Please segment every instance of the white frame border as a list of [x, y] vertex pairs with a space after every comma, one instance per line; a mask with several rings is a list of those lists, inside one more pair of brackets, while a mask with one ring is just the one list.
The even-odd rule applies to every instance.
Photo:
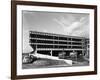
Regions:
[[[37, 6], [31, 6], [21, 5], [17, 5], [17, 54], [16, 52], [17, 56], [17, 75], [28, 75], [32, 74], [34, 75], [39, 74], [43, 74], [58, 73], [63, 73], [78, 72], [93, 71], [94, 71], [94, 10], [92, 9], [88, 9], [72, 8], [65, 8], [53, 7]], [[58, 12], [69, 12], [73, 13], [71, 12], [76, 13], [89, 13], [90, 15], [90, 54], [91, 52], [90, 59], [90, 66], [73, 67], [68, 67], [64, 68], [66, 67], [54, 68], [48, 68], [44, 69], [46, 68], [38, 69], [22, 69], [22, 16], [21, 12], [22, 10], [35, 11], [43, 11]]]

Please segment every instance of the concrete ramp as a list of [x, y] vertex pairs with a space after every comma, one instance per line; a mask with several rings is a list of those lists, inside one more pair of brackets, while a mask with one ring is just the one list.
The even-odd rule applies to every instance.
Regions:
[[34, 56], [38, 58], [45, 58], [55, 60], [63, 61], [70, 65], [72, 65], [72, 60], [62, 59], [60, 59], [57, 57], [46, 55], [41, 54], [37, 53], [32, 56]]

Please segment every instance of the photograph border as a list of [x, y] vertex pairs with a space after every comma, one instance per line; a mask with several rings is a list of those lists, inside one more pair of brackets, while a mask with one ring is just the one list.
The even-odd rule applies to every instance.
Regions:
[[[52, 77], [56, 77], [67, 76], [71, 76], [86, 75], [90, 75], [97, 74], [97, 6], [95, 5], [89, 5], [73, 4], [57, 3], [41, 2], [25, 1], [11, 1], [11, 78], [12, 80], [19, 79], [24, 79], [35, 78], [39, 78]], [[43, 6], [55, 7], [70, 8], [74, 8], [89, 9], [93, 9], [94, 11], [94, 71], [77, 72], [64, 73], [60, 73], [44, 74], [37, 74], [31, 75], [33, 74], [29, 75], [17, 75], [17, 5], [24, 5]]]

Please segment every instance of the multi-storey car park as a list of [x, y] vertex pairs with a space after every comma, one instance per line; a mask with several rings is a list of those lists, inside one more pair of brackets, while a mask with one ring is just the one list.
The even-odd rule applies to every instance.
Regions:
[[86, 55], [89, 57], [89, 39], [84, 37], [72, 36], [57, 34], [49, 33], [34, 31], [30, 31], [29, 34], [29, 43], [30, 45], [36, 53], [38, 53], [46, 55], [54, 56], [58, 56], [59, 52], [63, 51], [67, 54], [65, 55], [68, 56], [71, 54], [69, 53], [74, 51], [77, 52], [77, 56], [81, 55], [79, 54]]

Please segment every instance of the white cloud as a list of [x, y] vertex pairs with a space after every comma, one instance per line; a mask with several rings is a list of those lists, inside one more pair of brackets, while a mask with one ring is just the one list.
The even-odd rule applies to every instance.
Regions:
[[[78, 17], [80, 19], [76, 19], [76, 21], [70, 22], [69, 19], [67, 19], [62, 16], [62, 19], [61, 16], [59, 20], [59, 18], [55, 18], [54, 21], [60, 25], [61, 25], [62, 28], [64, 32], [64, 34], [74, 36], [88, 37], [89, 37], [89, 18], [86, 14], [86, 16]], [[72, 17], [71, 15], [71, 18], [77, 18], [74, 16]], [[70, 18], [70, 20], [71, 20], [71, 19]], [[69, 23], [68, 24], [68, 22], [69, 22]], [[67, 24], [66, 25], [66, 23], [67, 23]]]

